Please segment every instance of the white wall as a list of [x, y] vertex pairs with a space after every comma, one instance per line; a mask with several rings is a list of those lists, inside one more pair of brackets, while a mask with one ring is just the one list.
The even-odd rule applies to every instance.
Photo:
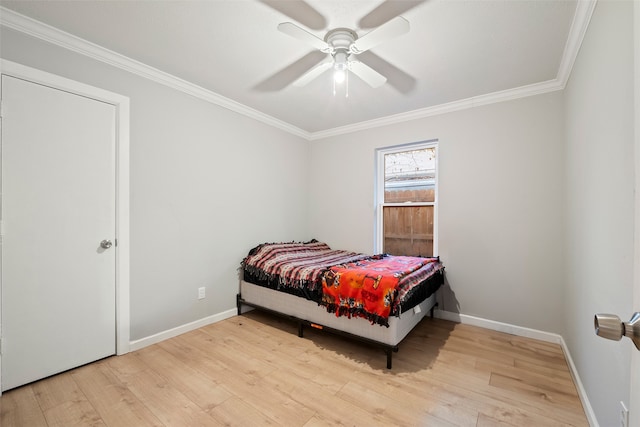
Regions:
[[632, 1], [599, 1], [596, 8], [566, 89], [566, 214], [567, 264], [566, 327], [563, 334], [601, 426], [619, 425], [618, 417], [619, 401], [629, 402], [630, 356], [633, 346], [629, 339], [619, 342], [602, 340], [594, 334], [593, 315], [600, 312], [616, 314], [628, 320], [632, 312], [634, 202], [634, 185], [633, 24]]
[[367, 252], [373, 252], [374, 209], [374, 156], [375, 148], [432, 139], [439, 139], [439, 253], [446, 267], [449, 287], [441, 298], [441, 309], [551, 332], [560, 332], [562, 321], [561, 308], [563, 304], [562, 216], [563, 184], [563, 100], [560, 92], [544, 95], [486, 106], [313, 142], [311, 150], [310, 225], [314, 237], [333, 246]]
[[[131, 280], [130, 287], [131, 319], [131, 340], [139, 339], [234, 308], [238, 282], [236, 269], [250, 248], [262, 241], [275, 241], [307, 238], [307, 166], [309, 158], [309, 142], [248, 118], [126, 72], [10, 30], [2, 28], [0, 51], [3, 58], [131, 97]], [[207, 299], [197, 301], [197, 287], [206, 286]]]

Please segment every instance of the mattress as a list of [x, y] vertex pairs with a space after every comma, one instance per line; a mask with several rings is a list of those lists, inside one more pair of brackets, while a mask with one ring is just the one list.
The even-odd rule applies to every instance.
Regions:
[[[397, 346], [402, 340], [436, 304], [435, 292], [412, 308], [403, 312], [398, 316], [390, 316], [388, 320], [389, 326], [372, 325], [370, 321], [364, 318], [337, 316], [333, 313], [327, 312], [326, 308], [318, 305], [318, 303], [304, 298], [240, 280], [240, 295], [244, 302], [321, 325], [391, 346]], [[248, 310], [247, 306], [242, 308], [243, 312]]]

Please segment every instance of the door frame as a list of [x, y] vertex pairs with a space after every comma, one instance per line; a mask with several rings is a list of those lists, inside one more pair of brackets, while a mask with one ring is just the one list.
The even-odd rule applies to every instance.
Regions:
[[[635, 206], [634, 267], [633, 302], [632, 311], [640, 311], [640, 116], [640, 1], [633, 2], [634, 72], [634, 145], [635, 169]], [[640, 425], [640, 353], [634, 348], [632, 348], [631, 363], [630, 400], [628, 409], [630, 410], [629, 417], [629, 425]]]
[[[130, 232], [129, 219], [130, 214], [129, 189], [130, 174], [129, 169], [129, 98], [124, 96], [7, 60], [0, 59], [0, 74], [10, 76], [90, 98], [113, 105], [116, 110], [116, 211], [115, 281], [116, 325], [116, 355], [129, 353], [130, 339], [130, 243], [129, 236]], [[0, 275], [0, 368], [2, 359], [1, 353], [2, 311], [2, 284]], [[2, 379], [0, 374], [0, 396], [2, 388]], [[0, 219], [0, 238], [3, 232]], [[0, 253], [2, 249], [0, 239]]]

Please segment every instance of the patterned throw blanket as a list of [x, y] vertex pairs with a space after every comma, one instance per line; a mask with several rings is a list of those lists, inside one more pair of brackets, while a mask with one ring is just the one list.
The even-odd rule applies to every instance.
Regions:
[[327, 244], [313, 240], [309, 242], [266, 243], [253, 248], [241, 263], [245, 280], [312, 299], [338, 316], [363, 317], [374, 323], [388, 326], [388, 316], [401, 313], [401, 304], [408, 302], [414, 304], [421, 301], [437, 289], [442, 283], [442, 275], [425, 286], [426, 281], [444, 269], [438, 258], [403, 257], [384, 255], [367, 255], [359, 253], [331, 249]]
[[345, 315], [349, 317], [365, 317], [373, 323], [388, 326], [388, 318], [397, 299], [400, 280], [430, 264], [436, 264], [438, 258], [426, 258], [377, 255], [368, 259], [332, 267], [322, 276], [323, 294], [321, 304], [325, 306], [329, 312], [335, 312], [337, 316]]
[[242, 263], [242, 268], [255, 277], [277, 281], [279, 287], [299, 288], [304, 287], [309, 290], [313, 291], [320, 288], [320, 282], [321, 274], [333, 265], [347, 263], [367, 258], [367, 255], [351, 252], [331, 249], [327, 244], [313, 240], [305, 243], [277, 243], [263, 244], [253, 249]]

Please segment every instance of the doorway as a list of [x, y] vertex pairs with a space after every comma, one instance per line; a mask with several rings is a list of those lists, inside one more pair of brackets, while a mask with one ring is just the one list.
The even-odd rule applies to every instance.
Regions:
[[[3, 170], [2, 221], [3, 299], [0, 303], [0, 325], [3, 334], [0, 385], [1, 391], [112, 354], [126, 354], [129, 344], [129, 307], [128, 98], [7, 61], [2, 61], [3, 113]], [[28, 148], [11, 143], [20, 122], [30, 137], [35, 135], [41, 145]], [[81, 136], [74, 146], [66, 128], [83, 123], [90, 125], [74, 129]], [[102, 141], [83, 145], [80, 141], [98, 141], [90, 134], [93, 128], [101, 129]], [[72, 201], [86, 198], [86, 207], [73, 206]], [[44, 122], [33, 123], [39, 113]], [[93, 112], [101, 118], [92, 123]], [[38, 360], [31, 359], [33, 354], [42, 355]], [[39, 154], [29, 158], [29, 150]]]

